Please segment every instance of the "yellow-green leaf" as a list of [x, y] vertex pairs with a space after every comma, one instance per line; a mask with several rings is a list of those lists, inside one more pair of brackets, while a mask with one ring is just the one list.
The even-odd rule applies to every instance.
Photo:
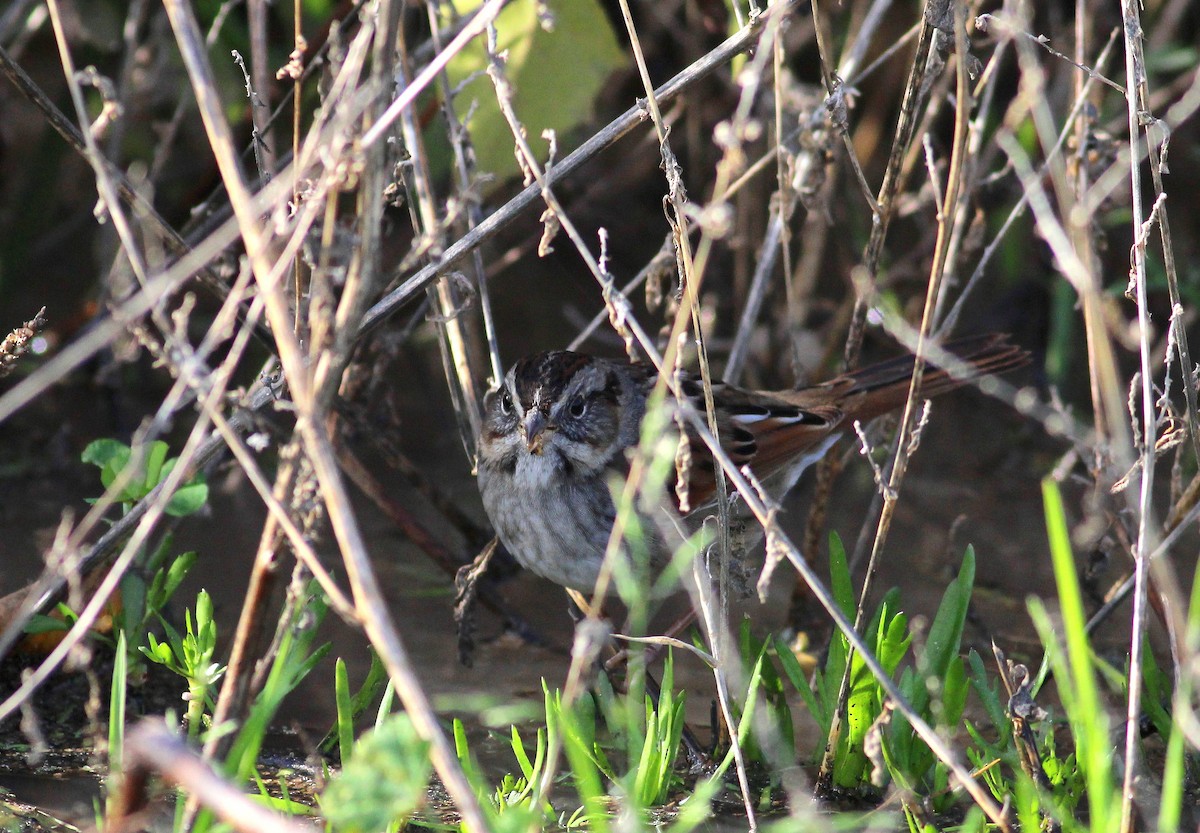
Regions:
[[[625, 60], [609, 20], [596, 0], [550, 0], [546, 4], [554, 21], [551, 32], [542, 28], [535, 0], [514, 0], [502, 11], [496, 21], [498, 50], [507, 51], [506, 76], [514, 88], [513, 106], [540, 161], [545, 162], [546, 144], [540, 137], [543, 130], [554, 129], [559, 137], [560, 158], [570, 149], [570, 131], [591, 117], [594, 98], [608, 75]], [[487, 59], [484, 40], [478, 38], [450, 62], [448, 70], [455, 87], [477, 73], [457, 94], [454, 108], [461, 119], [475, 106], [468, 124], [480, 172], [494, 175], [498, 182], [518, 173], [511, 130], [499, 110], [491, 79], [485, 74]], [[478, 0], [459, 0], [454, 4], [459, 14], [467, 14], [479, 5]]]

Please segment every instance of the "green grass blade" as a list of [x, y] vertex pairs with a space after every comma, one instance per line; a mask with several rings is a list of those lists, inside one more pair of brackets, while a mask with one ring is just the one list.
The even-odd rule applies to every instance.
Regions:
[[116, 778], [123, 770], [123, 754], [127, 693], [127, 649], [125, 631], [119, 630], [111, 680], [108, 728], [108, 762], [109, 774], [106, 787], [106, 798], [107, 812], [111, 816], [116, 798]]
[[[1180, 829], [1185, 778], [1185, 757], [1187, 750], [1180, 717], [1173, 715], [1171, 729], [1168, 739], [1163, 772], [1163, 788], [1160, 803], [1158, 822], [1159, 833], [1176, 833]], [[1193, 657], [1200, 646], [1200, 563], [1197, 563], [1189, 603], [1185, 642]], [[1185, 674], [1178, 682], [1173, 701], [1173, 711], [1180, 715], [1184, 709], [1190, 709], [1193, 686], [1193, 677]]]
[[351, 701], [347, 669], [344, 660], [339, 657], [335, 664], [335, 701], [338, 743], [340, 759], [343, 767], [350, 761], [354, 745], [354, 717]]
[[843, 543], [836, 532], [831, 532], [829, 539], [830, 577], [830, 589], [837, 603], [847, 617], [853, 618], [856, 607], [856, 599], [851, 576]]
[[[1109, 721], [1098, 686], [1091, 648], [1086, 631], [1086, 618], [1061, 495], [1056, 483], [1048, 478], [1042, 481], [1045, 519], [1059, 601], [1066, 652], [1065, 667], [1056, 672], [1057, 687], [1075, 736], [1078, 759], [1085, 771], [1092, 832], [1099, 833], [1115, 830], [1119, 820], [1116, 803], [1119, 798], [1112, 779], [1111, 768], [1113, 750], [1109, 738]], [[1054, 631], [1042, 610], [1042, 639], [1054, 642]], [[1031, 611], [1042, 606], [1031, 599]]]
[[556, 707], [559, 730], [562, 736], [563, 746], [575, 785], [585, 810], [589, 829], [598, 833], [607, 833], [609, 826], [605, 795], [600, 771], [593, 754], [593, 733], [586, 724], [593, 717], [589, 714], [581, 714], [581, 709], [565, 706], [559, 698]]
[[924, 676], [944, 679], [951, 663], [958, 655], [975, 576], [975, 558], [973, 547], [968, 546], [964, 555], [963, 563], [958, 575], [946, 590], [938, 609], [919, 663]]
[[391, 712], [395, 696], [395, 690], [393, 684], [390, 679], [386, 683], [377, 712], [375, 723], [377, 729]]

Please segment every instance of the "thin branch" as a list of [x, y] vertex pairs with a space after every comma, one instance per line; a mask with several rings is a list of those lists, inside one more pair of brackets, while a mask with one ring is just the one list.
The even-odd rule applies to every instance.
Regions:
[[[260, 220], [242, 175], [229, 128], [215, 92], [217, 88], [191, 8], [179, 0], [166, 0], [165, 5], [189, 74], [208, 136], [236, 215], [254, 275], [263, 296], [285, 374], [298, 409], [297, 426], [319, 482], [369, 638], [376, 647], [399, 694], [422, 737], [430, 743], [430, 753], [435, 768], [461, 812], [466, 828], [481, 833], [487, 828], [476, 797], [461, 768], [409, 660], [408, 653], [391, 620], [369, 560], [323, 424], [312, 411], [313, 384], [290, 326], [290, 313], [280, 287], [280, 269], [270, 261]], [[414, 97], [422, 85], [415, 83], [410, 89]], [[386, 126], [386, 118], [377, 121], [376, 126]], [[364, 148], [372, 143], [363, 139]]]
[[[1132, 280], [1135, 286], [1140, 355], [1142, 436], [1140, 440], [1142, 459], [1138, 508], [1137, 534], [1134, 551], [1135, 581], [1128, 681], [1121, 820], [1121, 833], [1132, 833], [1135, 780], [1141, 763], [1140, 732], [1143, 651], [1145, 643], [1150, 558], [1156, 532], [1152, 521], [1153, 471], [1157, 425], [1150, 347], [1150, 326], [1147, 290], [1146, 241], [1141, 231], [1144, 215], [1140, 165], [1134, 162], [1130, 166], [1131, 207], [1134, 235]], [[1136, 0], [1122, 0], [1123, 29], [1125, 42], [1128, 133], [1131, 160], [1137, 160], [1144, 120], [1148, 85], [1143, 48], [1139, 6]]]
[[[490, 240], [541, 197], [541, 186], [532, 182], [525, 189], [488, 217], [472, 231], [453, 243], [441, 256], [438, 262], [422, 268], [374, 305], [364, 317], [360, 335], [374, 330], [436, 278], [448, 271], [457, 261]], [[660, 104], [671, 100], [755, 44], [763, 25], [774, 16], [787, 14], [800, 0], [790, 0], [773, 6], [750, 24], [665, 84], [654, 91]], [[644, 122], [647, 116], [644, 106], [635, 105], [616, 118], [546, 172], [546, 184], [552, 187]]]

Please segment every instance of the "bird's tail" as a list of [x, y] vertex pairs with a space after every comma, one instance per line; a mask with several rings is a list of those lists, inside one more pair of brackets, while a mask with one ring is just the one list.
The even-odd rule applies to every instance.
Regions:
[[[1006, 334], [993, 333], [961, 338], [942, 345], [927, 360], [918, 395], [922, 399], [934, 397], [954, 389], [978, 377], [1010, 370], [1026, 365], [1031, 360], [1028, 352], [1009, 341]], [[828, 385], [846, 386], [844, 404], [849, 418], [866, 421], [900, 407], [906, 402], [916, 357], [909, 354], [856, 370], [830, 381]]]

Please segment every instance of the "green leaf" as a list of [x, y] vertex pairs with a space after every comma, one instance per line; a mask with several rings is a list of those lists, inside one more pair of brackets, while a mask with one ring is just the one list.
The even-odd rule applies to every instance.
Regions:
[[846, 616], [853, 619], [856, 607], [856, 600], [851, 576], [843, 543], [836, 532], [830, 532], [829, 544], [831, 591], [838, 605]]
[[1169, 738], [1172, 731], [1172, 716], [1163, 705], [1171, 701], [1172, 682], [1169, 676], [1164, 673], [1155, 660], [1147, 636], [1143, 653], [1143, 669], [1144, 691], [1142, 702], [1143, 710], [1152, 722], [1156, 730], [1162, 738]]
[[206, 633], [213, 624], [213, 604], [211, 598], [207, 591], [202, 589], [198, 594], [195, 608], [196, 614], [196, 633]]
[[990, 722], [1005, 734], [1008, 723], [1005, 706], [1001, 700], [999, 690], [999, 680], [993, 677], [989, 677], [982, 658], [973, 648], [968, 654], [968, 663], [971, 670], [970, 677], [972, 686], [975, 690], [989, 718]]
[[975, 559], [973, 547], [967, 546], [962, 567], [957, 577], [946, 589], [932, 625], [920, 662], [921, 669], [925, 677], [944, 678], [953, 659], [957, 657], [972, 591], [975, 572]]
[[121, 578], [120, 587], [122, 607], [121, 618], [127, 628], [140, 630], [141, 625], [145, 617], [147, 600], [147, 587], [144, 578], [134, 571], [129, 571]]
[[179, 488], [168, 503], [164, 511], [169, 515], [175, 517], [183, 517], [199, 511], [207, 502], [209, 493], [207, 484], [198, 476], [192, 482]]
[[351, 759], [354, 747], [354, 717], [352, 709], [347, 668], [343, 659], [339, 656], [335, 663], [335, 699], [339, 754], [344, 767]]
[[[115, 450], [102, 466], [101, 473], [101, 483], [107, 490], [115, 482], [118, 476], [128, 464], [133, 452], [126, 446]], [[123, 493], [127, 493], [135, 484], [127, 484]]]
[[[351, 696], [347, 686], [346, 695], [346, 702], [337, 701], [338, 708], [337, 721], [319, 745], [321, 751], [327, 753], [344, 743], [347, 731], [352, 742], [353, 726], [360, 716], [365, 713], [388, 682], [388, 675], [385, 667], [375, 651], [371, 648], [370, 652], [371, 665], [363, 682], [358, 690]], [[376, 727], [391, 712], [390, 697], [386, 695], [377, 712]], [[335, 667], [335, 696], [339, 683]]]
[[177, 555], [168, 568], [156, 571], [148, 594], [147, 605], [150, 613], [158, 613], [174, 595], [180, 585], [196, 561], [197, 556], [194, 550]]
[[875, 649], [877, 657], [889, 675], [893, 674], [906, 653], [912, 642], [912, 637], [907, 628], [907, 617], [903, 612], [899, 612], [884, 625], [881, 625], [879, 642]]
[[59, 632], [68, 630], [69, 626], [66, 622], [60, 619], [42, 614], [34, 614], [26, 623], [24, 627], [24, 632], [30, 635], [34, 635], [51, 632]]
[[[508, 51], [505, 74], [514, 89], [512, 105], [524, 127], [534, 152], [545, 158], [546, 143], [538, 138], [546, 128], [556, 130], [560, 142], [559, 159], [568, 149], [570, 131], [591, 117], [594, 99], [607, 77], [626, 60], [604, 10], [596, 0], [550, 0], [544, 4], [554, 19], [552, 32], [542, 28], [539, 17], [541, 3], [537, 0], [513, 0], [496, 19], [499, 51]], [[479, 170], [494, 175], [498, 183], [520, 172], [515, 159], [513, 135], [499, 108], [491, 79], [484, 72], [488, 60], [483, 39], [476, 39], [449, 62], [448, 71], [453, 86], [462, 85], [454, 105], [461, 119], [473, 107], [468, 126]], [[458, 15], [466, 15], [479, 6], [478, 0], [457, 0], [452, 4]], [[437, 123], [430, 128], [441, 132], [446, 128]]]
[[[1058, 484], [1048, 477], [1042, 481], [1044, 515], [1058, 595], [1060, 616], [1057, 624], [1052, 625], [1044, 605], [1035, 596], [1028, 599], [1027, 604], [1055, 670], [1056, 686], [1073, 730], [1077, 757], [1085, 773], [1092, 830], [1115, 830], [1120, 814], [1120, 788], [1112, 779], [1113, 764], [1106, 707], [1096, 676], [1094, 656], [1086, 629], [1087, 616], [1070, 541], [1070, 533]], [[1065, 642], [1065, 658], [1057, 645], [1060, 638]]]
[[164, 666], [173, 670], [178, 667], [174, 660], [174, 655], [169, 644], [165, 642], [158, 642], [155, 638], [153, 634], [147, 634], [149, 645], [140, 647], [139, 650], [151, 661]]
[[166, 531], [157, 545], [144, 559], [143, 566], [147, 573], [152, 574], [159, 572], [170, 556], [174, 546], [174, 535]]
[[128, 656], [125, 630], [118, 631], [110, 688], [108, 727], [108, 767], [111, 781], [106, 800], [110, 818], [119, 799], [117, 790], [111, 788], [122, 772], [123, 766], [128, 676]]
[[155, 440], [146, 451], [145, 461], [143, 467], [145, 474], [143, 482], [144, 491], [148, 492], [160, 483], [170, 472], [174, 467], [174, 461], [168, 466], [164, 468], [169, 449], [168, 444], [160, 440]]
[[517, 727], [514, 724], [511, 729], [510, 745], [516, 759], [524, 777], [528, 783], [531, 783], [534, 775], [534, 769], [533, 765], [530, 761]]
[[942, 692], [942, 716], [943, 725], [950, 728], [957, 728], [965, 706], [969, 687], [964, 662], [957, 656], [952, 663], [944, 679], [944, 684]]
[[119, 456], [123, 456], [124, 460], [128, 460], [130, 453], [130, 447], [110, 437], [91, 441], [81, 454], [81, 461], [102, 468], [108, 465], [110, 461]]

